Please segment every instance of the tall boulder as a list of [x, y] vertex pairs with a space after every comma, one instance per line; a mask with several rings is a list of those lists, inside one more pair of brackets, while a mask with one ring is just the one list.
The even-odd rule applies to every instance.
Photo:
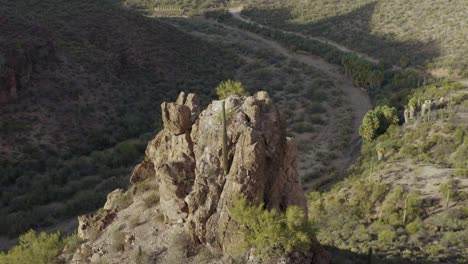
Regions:
[[253, 203], [264, 203], [267, 208], [283, 211], [290, 205], [297, 205], [307, 210], [306, 201], [296, 167], [296, 146], [293, 140], [286, 137], [286, 129], [277, 109], [272, 103], [268, 95], [262, 91], [254, 96], [241, 98], [236, 96], [226, 98], [227, 126], [227, 137], [229, 169], [226, 175], [221, 165], [222, 159], [221, 155], [222, 151], [221, 101], [214, 101], [200, 116], [193, 126], [191, 135], [196, 163], [193, 190], [186, 199], [189, 211], [187, 226], [194, 236], [203, 243], [216, 248], [226, 248], [236, 241], [236, 235], [229, 232], [232, 226], [229, 210], [235, 198], [241, 195], [245, 196]]
[[148, 145], [145, 161], [137, 167], [132, 177], [133, 181], [140, 177], [142, 169], [152, 164], [154, 168], [154, 173], [159, 183], [161, 209], [167, 223], [183, 223], [195, 239], [216, 249], [225, 249], [237, 238], [228, 232], [232, 224], [229, 209], [237, 196], [244, 195], [253, 203], [264, 203], [267, 208], [285, 211], [288, 206], [295, 205], [307, 210], [306, 201], [297, 171], [297, 147], [293, 139], [287, 138], [285, 124], [276, 108], [266, 92], [260, 92], [253, 96], [247, 97], [230, 96], [225, 101], [226, 106], [229, 172], [225, 173], [222, 167], [222, 112], [221, 101], [215, 101], [200, 114], [198, 98], [192, 94], [186, 95], [182, 93], [175, 103], [162, 103], [162, 111], [164, 128]]

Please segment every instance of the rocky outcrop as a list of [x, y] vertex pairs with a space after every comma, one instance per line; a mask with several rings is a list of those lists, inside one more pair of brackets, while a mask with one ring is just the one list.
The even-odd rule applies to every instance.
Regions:
[[124, 195], [124, 190], [120, 189], [116, 189], [107, 195], [107, 199], [103, 209], [108, 211], [113, 210], [118, 210], [119, 205], [119, 201]]
[[144, 161], [136, 166], [130, 178], [130, 183], [134, 185], [135, 185], [148, 179], [155, 176], [154, 164], [150, 161], [148, 160], [144, 160]]
[[[122, 208], [117, 201], [130, 192], [141, 193], [136, 190], [147, 190], [149, 182], [159, 193], [159, 203], [155, 211], [150, 211], [145, 213], [160, 213], [167, 228], [183, 228], [191, 235], [192, 239], [215, 251], [229, 251], [239, 240], [236, 223], [231, 220], [230, 210], [236, 197], [245, 196], [251, 203], [258, 204], [263, 203], [266, 208], [282, 211], [293, 205], [301, 207], [307, 216], [307, 203], [297, 171], [297, 146], [294, 140], [286, 136], [285, 123], [266, 92], [259, 92], [253, 96], [241, 97], [232, 95], [225, 99], [226, 119], [228, 168], [226, 173], [222, 165], [223, 126], [222, 121], [222, 101], [214, 101], [200, 114], [198, 97], [193, 94], [186, 95], [182, 92], [175, 103], [165, 103], [161, 104], [164, 128], [148, 145], [144, 161], [136, 167], [130, 180], [133, 185], [132, 190], [126, 193], [119, 190], [110, 193], [104, 209], [99, 216], [80, 217], [79, 235], [83, 238], [88, 238], [90, 226], [99, 232], [115, 219], [119, 222], [125, 221], [114, 217], [115, 212], [119, 212]], [[306, 254], [300, 253], [291, 255], [290, 259], [284, 259], [284, 263], [328, 263], [328, 254], [316, 243], [314, 250]], [[145, 202], [145, 194], [137, 195], [133, 199], [134, 203], [122, 215], [128, 214], [135, 215], [135, 211], [142, 203], [148, 206], [149, 202]], [[96, 220], [98, 224], [89, 224]]]
[[229, 209], [237, 196], [244, 195], [253, 203], [264, 203], [269, 210], [273, 208], [283, 211], [290, 205], [298, 205], [306, 211], [307, 207], [296, 165], [297, 147], [293, 139], [287, 138], [285, 126], [276, 107], [272, 103], [267, 93], [261, 92], [254, 96], [246, 97], [230, 96], [225, 101], [228, 120], [227, 128], [229, 172], [225, 173], [221, 165], [222, 144], [221, 101], [215, 101], [199, 115], [198, 98], [192, 94], [186, 96], [182, 93], [175, 103], [162, 103], [164, 128], [148, 146], [146, 153], [148, 159], [136, 167], [134, 175], [139, 175], [142, 166], [147, 167], [149, 161], [153, 164], [156, 177], [160, 183], [159, 189], [161, 209], [167, 223], [184, 223], [195, 239], [214, 248], [220, 249], [228, 247], [236, 238], [228, 232], [231, 223]]
[[85, 215], [78, 217], [78, 229], [77, 234], [81, 239], [86, 240], [95, 239], [95, 237], [113, 222], [117, 215], [116, 211], [105, 211], [92, 215]]
[[229, 169], [226, 175], [221, 164], [221, 143], [222, 127], [220, 122], [221, 108], [221, 101], [215, 101], [202, 113], [194, 125], [191, 134], [193, 141], [193, 151], [196, 162], [195, 179], [192, 192], [185, 199], [189, 209], [189, 216], [187, 220], [187, 226], [194, 236], [203, 243], [216, 248], [225, 248], [238, 239], [228, 232], [231, 224], [229, 210], [235, 198], [244, 194], [251, 203], [264, 203], [269, 210], [273, 208], [283, 211], [290, 205], [297, 205], [307, 211], [306, 202], [296, 167], [296, 146], [293, 140], [287, 138], [284, 123], [269, 97], [264, 91], [253, 96], [244, 98], [233, 96], [226, 99], [226, 110], [228, 115], [227, 137]]

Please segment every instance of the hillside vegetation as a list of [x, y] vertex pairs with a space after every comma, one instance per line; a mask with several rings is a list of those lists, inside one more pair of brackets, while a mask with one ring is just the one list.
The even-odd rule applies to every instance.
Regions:
[[[319, 229], [318, 239], [322, 244], [365, 255], [371, 247], [375, 252], [375, 256], [382, 263], [386, 258], [389, 263], [463, 263], [468, 260], [466, 249], [468, 233], [468, 191], [468, 118], [468, 93], [462, 85], [446, 83], [418, 89], [407, 98], [409, 104], [444, 97], [446, 101], [434, 107], [430, 117], [421, 115], [421, 105], [415, 103], [416, 113], [415, 118], [402, 126], [392, 125], [377, 134], [377, 138], [364, 141], [359, 161], [350, 168], [350, 177], [334, 186], [330, 191], [309, 193], [310, 217], [316, 219]], [[358, 257], [350, 262], [345, 262], [349, 255], [341, 255], [337, 252], [337, 263], [365, 263], [365, 258]]]
[[339, 0], [297, 1], [257, 1], [242, 1], [247, 5], [242, 14], [259, 23], [279, 28], [327, 38], [354, 49], [402, 67], [424, 67], [429, 70], [440, 68], [446, 69], [446, 73], [464, 76], [468, 76], [468, 61], [465, 55], [468, 50], [468, 43], [466, 39], [467, 26], [466, 13], [468, 4], [465, 0], [443, 1], [419, 1], [415, 0], [407, 1], [354, 0], [344, 1]]
[[[20, 244], [0, 255], [0, 263], [55, 263], [59, 254], [62, 261], [69, 262], [77, 257], [89, 260], [97, 253], [100, 261], [143, 263], [243, 263], [253, 246], [260, 261], [282, 256], [295, 257], [320, 248], [315, 238], [332, 253], [334, 263], [468, 263], [468, 86], [449, 80], [468, 77], [467, 2], [463, 0], [440, 1], [328, 0], [307, 1], [253, 0], [224, 1], [214, 0], [132, 0], [118, 1], [0, 0], [0, 186], [0, 239], [16, 237], [27, 230], [54, 226], [78, 215], [95, 211], [111, 190], [128, 187], [128, 177], [134, 165], [141, 161], [147, 141], [163, 127], [158, 117], [163, 116], [167, 132], [173, 128], [161, 108], [162, 101], [172, 101], [180, 91], [197, 93], [205, 106], [217, 93], [222, 99], [230, 94], [247, 95], [262, 91], [262, 103], [250, 105], [261, 113], [274, 102], [277, 106], [273, 120], [285, 132], [277, 133], [263, 126], [266, 135], [244, 148], [232, 131], [251, 131], [252, 123], [265, 121], [236, 113], [240, 107], [218, 114], [215, 106], [209, 107], [211, 113], [200, 115], [211, 121], [194, 124], [199, 105], [181, 95], [175, 104], [192, 112], [184, 120], [199, 130], [185, 127], [183, 133], [171, 132], [171, 137], [157, 137], [150, 143], [144, 161], [136, 167], [128, 190], [118, 190], [108, 197], [107, 208], [81, 218], [79, 234], [65, 238], [56, 233], [47, 234], [30, 231], [20, 237]], [[244, 151], [268, 142], [278, 134], [294, 137], [298, 145], [297, 166], [293, 159], [287, 169], [302, 180], [274, 183], [271, 170], [258, 175], [270, 177], [264, 180], [249, 178], [257, 167], [271, 169], [278, 165], [269, 158], [246, 162], [242, 159], [259, 151]], [[211, 252], [212, 246], [226, 249], [223, 240], [213, 243], [202, 234], [193, 241], [179, 225], [195, 218], [202, 220], [187, 225], [197, 232], [212, 233], [225, 239], [229, 231], [241, 235], [235, 239], [244, 255], [240, 258]], [[292, 182], [309, 192], [303, 207], [287, 206], [286, 196], [299, 193], [274, 189]], [[223, 204], [228, 196], [261, 181], [266, 186], [254, 202], [239, 195], [232, 204]], [[185, 149], [182, 156], [152, 152], [151, 147], [163, 151], [161, 140]], [[235, 161], [230, 175], [243, 184], [224, 184], [229, 171], [227, 163]], [[243, 118], [236, 125], [246, 126], [245, 130], [227, 129], [233, 118]], [[234, 227], [221, 223], [218, 231], [209, 224], [233, 220]], [[243, 5], [242, 17], [226, 8]], [[274, 210], [265, 205], [276, 199], [281, 202]], [[186, 159], [199, 154], [193, 147], [199, 146], [201, 160]], [[205, 144], [191, 138], [196, 133], [206, 140]], [[187, 171], [197, 175], [197, 180], [185, 178]], [[216, 141], [223, 132], [223, 148]], [[198, 202], [201, 211], [189, 209]], [[340, 44], [360, 53], [347, 52]], [[187, 140], [187, 144], [177, 144], [179, 139]], [[228, 159], [229, 153], [240, 157]]]
[[161, 102], [167, 98], [174, 98], [180, 90], [189, 90], [199, 93], [203, 103], [216, 94], [213, 88], [221, 81], [232, 77], [239, 58], [232, 53], [188, 35], [167, 24], [134, 13], [108, 1], [76, 1], [66, 2], [54, 0], [36, 1], [23, 0], [19, 1], [1, 1], [0, 16], [1, 46], [0, 57], [8, 56], [11, 49], [22, 55], [28, 47], [39, 54], [44, 50], [36, 50], [45, 40], [53, 45], [52, 51], [41, 63], [21, 65], [26, 69], [23, 75], [17, 74], [16, 78], [30, 80], [19, 87], [17, 99], [0, 107], [0, 234], [16, 235], [30, 228], [51, 225], [66, 217], [71, 217], [98, 208], [109, 191], [126, 185], [129, 171], [142, 156], [149, 135], [161, 127], [159, 118]]

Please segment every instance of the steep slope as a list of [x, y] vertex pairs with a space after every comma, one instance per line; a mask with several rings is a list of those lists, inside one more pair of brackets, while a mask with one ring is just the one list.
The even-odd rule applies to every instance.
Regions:
[[[334, 186], [332, 190], [321, 193], [314, 192], [309, 195], [310, 217], [316, 219], [321, 230], [318, 235], [319, 242], [335, 247], [336, 262], [345, 263], [367, 263], [365, 255], [370, 248], [374, 250], [377, 263], [465, 263], [468, 259], [466, 248], [468, 233], [468, 177], [468, 120], [466, 116], [468, 109], [468, 88], [455, 83], [444, 83], [418, 89], [408, 97], [408, 109], [414, 106], [415, 116], [402, 126], [392, 126], [383, 134], [371, 141], [365, 141], [361, 150], [361, 156], [350, 172], [350, 177]], [[341, 254], [340, 250], [355, 252], [357, 256]], [[427, 100], [431, 101], [430, 112], [427, 106], [421, 106]]]
[[0, 1], [0, 184], [0, 234], [15, 235], [30, 228], [53, 224], [58, 220], [96, 208], [104, 199], [104, 193], [125, 184], [129, 169], [137, 162], [144, 150], [148, 134], [161, 127], [158, 119], [160, 103], [166, 98], [176, 96], [180, 90], [189, 89], [199, 93], [204, 103], [214, 94], [211, 88], [234, 74], [234, 68], [239, 61], [238, 57], [229, 52], [190, 36], [169, 25], [122, 8], [112, 1], [57, 1], [53, 0], [37, 1], [22, 0], [18, 1]]
[[[257, 252], [248, 249], [235, 253], [246, 232], [253, 232], [234, 220], [233, 212], [237, 198], [242, 196], [251, 204], [263, 204], [264, 209], [285, 212], [287, 208], [294, 207], [303, 212], [308, 211], [297, 168], [297, 147], [293, 139], [287, 138], [284, 123], [272, 101], [266, 92], [260, 92], [255, 95], [246, 97], [230, 96], [225, 100], [226, 121], [222, 121], [224, 101], [214, 101], [201, 114], [197, 95], [181, 93], [175, 103], [163, 103], [161, 107], [163, 112], [164, 128], [148, 145], [145, 160], [135, 168], [131, 179], [132, 187], [126, 192], [116, 190], [110, 194], [104, 208], [95, 215], [81, 217], [77, 233], [86, 241], [74, 255], [62, 256], [67, 262], [84, 263], [89, 259], [93, 262], [124, 263], [137, 262], [131, 257], [136, 253], [141, 257], [150, 258], [157, 263], [181, 263], [186, 262], [207, 263], [233, 263], [233, 253], [240, 263], [254, 263]], [[270, 252], [268, 263], [328, 263], [328, 256], [313, 237], [304, 237], [309, 247], [283, 249], [289, 254], [278, 256]], [[291, 235], [291, 233], [283, 234], [278, 229], [264, 230], [278, 237]], [[200, 245], [213, 255], [200, 259]], [[180, 238], [174, 243], [174, 237], [189, 234], [191, 241]], [[284, 253], [278, 245], [270, 244], [275, 253]], [[304, 221], [303, 216], [291, 219], [297, 224]], [[182, 252], [175, 252], [173, 247], [177, 247]], [[226, 135], [222, 132], [226, 125]], [[262, 224], [269, 225], [268, 220]]]

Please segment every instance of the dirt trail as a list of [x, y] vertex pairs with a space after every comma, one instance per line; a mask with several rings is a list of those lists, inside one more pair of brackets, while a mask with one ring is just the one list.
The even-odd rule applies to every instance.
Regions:
[[[366, 54], [352, 50], [338, 43], [325, 38], [321, 37], [308, 36], [300, 33], [288, 31], [277, 29], [275, 29], [287, 34], [291, 34], [312, 40], [317, 41], [324, 44], [333, 46], [341, 51], [348, 53], [353, 53], [362, 58], [374, 63], [379, 63], [379, 59], [373, 58]], [[241, 16], [241, 12], [243, 9], [243, 7], [237, 7], [235, 8], [230, 8], [229, 11], [233, 16], [233, 17], [246, 23], [253, 24], [261, 28], [272, 29], [272, 28], [255, 22], [249, 19], [245, 18]], [[392, 66], [396, 69], [402, 69], [397, 66]]]
[[[313, 132], [294, 133], [298, 143], [304, 145], [299, 162], [299, 174], [308, 181], [306, 188], [312, 188], [320, 186], [322, 182], [330, 181], [333, 174], [328, 173], [333, 167], [338, 173], [348, 168], [358, 155], [361, 140], [358, 131], [364, 116], [372, 106], [367, 93], [359, 88], [354, 87], [351, 80], [341, 72], [341, 68], [337, 65], [331, 64], [320, 57], [302, 52], [294, 52], [284, 47], [277, 42], [255, 33], [208, 19], [199, 18], [201, 24], [206, 23], [212, 24], [213, 28], [223, 28], [224, 33], [219, 35], [209, 32], [199, 31], [191, 26], [187, 32], [196, 36], [207, 40], [224, 42], [232, 44], [237, 42], [243, 45], [251, 45], [256, 50], [260, 50], [273, 56], [277, 55], [287, 60], [299, 62], [312, 68], [320, 75], [333, 81], [336, 90], [341, 93], [339, 96], [343, 102], [340, 106], [330, 108], [327, 112], [327, 120], [324, 124], [320, 124], [320, 128]], [[349, 141], [341, 145], [343, 135]], [[295, 109], [297, 114], [303, 113], [304, 109]], [[183, 31], [185, 26], [179, 26]], [[291, 98], [293, 104], [297, 103]], [[197, 25], [197, 20], [192, 22]], [[294, 82], [291, 78], [288, 82]], [[177, 27], [177, 22], [173, 23]]]
[[[318, 37], [310, 36], [295, 32], [278, 29], [263, 25], [241, 16], [241, 13], [243, 9], [242, 5], [241, 7], [230, 8], [229, 11], [233, 17], [246, 23], [253, 24], [261, 28], [278, 30], [283, 33], [295, 35], [307, 39], [317, 41], [324, 44], [333, 46], [341, 51], [348, 53], [352, 53], [368, 61], [376, 64], [380, 62], [380, 60], [372, 57], [367, 54], [353, 50], [349, 48], [331, 40], [322, 37]], [[452, 80], [460, 83], [467, 87], [468, 87], [468, 79], [452, 79]], [[393, 70], [402, 70], [402, 68], [396, 65], [392, 65]]]
[[[371, 107], [370, 99], [366, 93], [360, 89], [353, 86], [352, 82], [350, 79], [340, 72], [339, 66], [331, 64], [319, 57], [304, 53], [293, 52], [282, 46], [277, 42], [267, 39], [260, 35], [225, 25], [222, 25], [232, 30], [239, 31], [253, 39], [257, 40], [259, 45], [264, 45], [277, 52], [283, 56], [293, 60], [295, 60], [313, 67], [334, 79], [336, 87], [343, 92], [353, 113], [353, 127], [352, 142], [356, 141], [359, 137], [358, 130], [364, 116]], [[329, 131], [335, 127], [332, 119], [329, 126], [320, 133], [319, 138], [325, 140], [329, 135]]]

